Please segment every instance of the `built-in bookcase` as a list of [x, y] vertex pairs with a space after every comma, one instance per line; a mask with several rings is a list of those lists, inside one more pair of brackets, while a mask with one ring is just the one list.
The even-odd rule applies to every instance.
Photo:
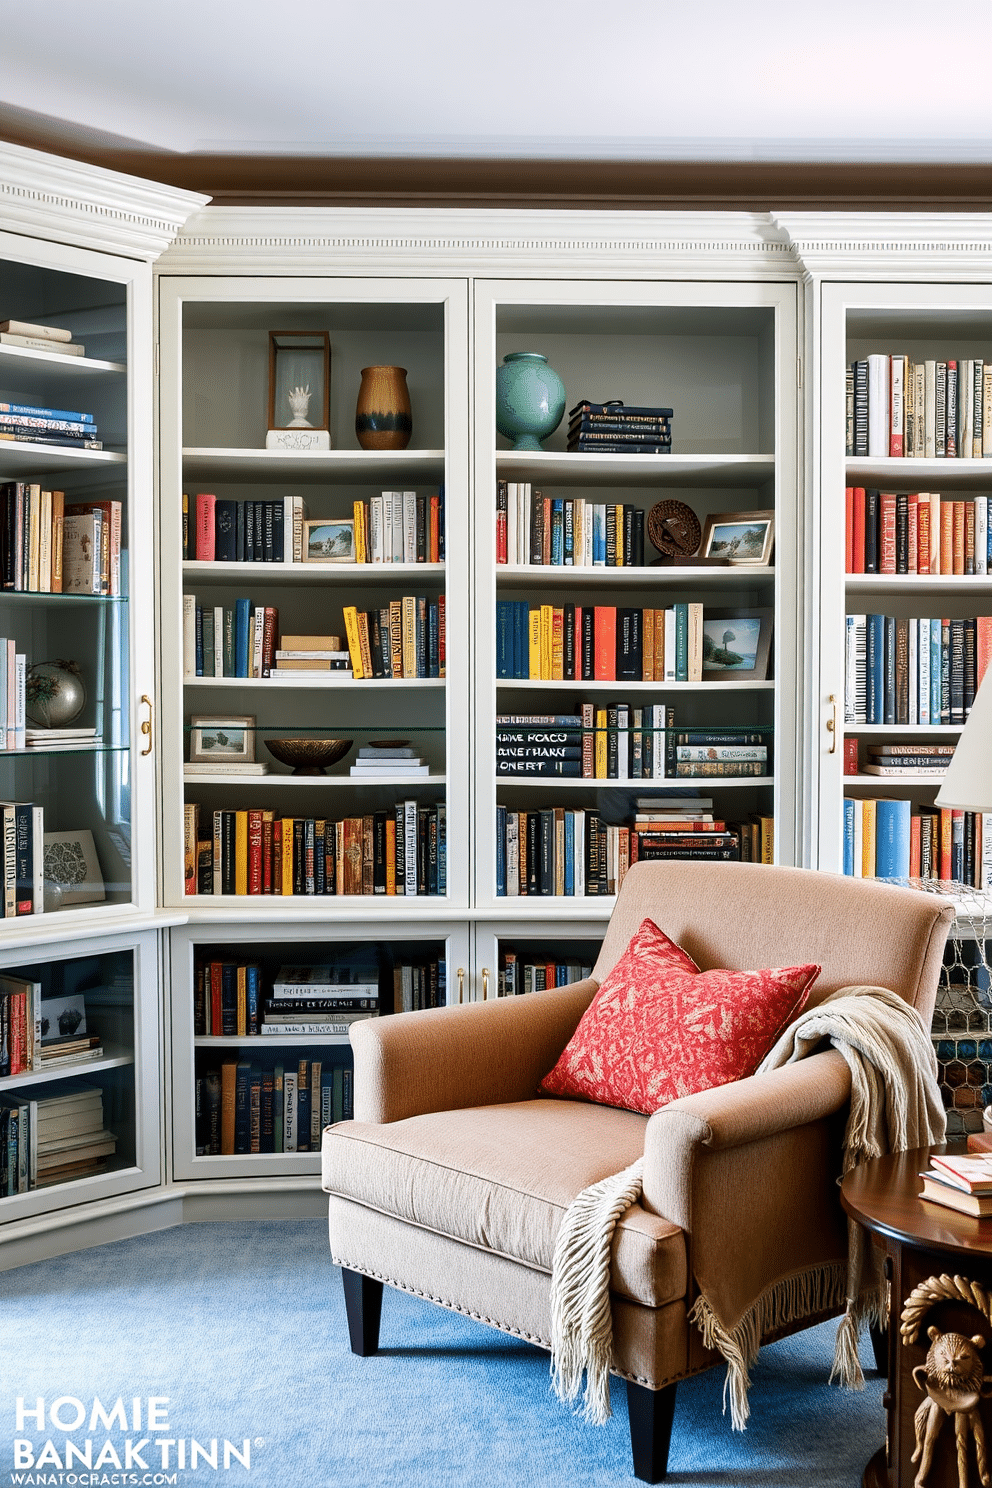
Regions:
[[[716, 816], [729, 822], [773, 815], [778, 823], [774, 860], [791, 863], [794, 858], [796, 573], [795, 408], [790, 386], [795, 330], [795, 297], [791, 287], [519, 283], [477, 286], [477, 529], [486, 535], [477, 545], [477, 710], [480, 745], [476, 814], [478, 903], [515, 914], [546, 915], [552, 907], [545, 896], [501, 896], [502, 814], [556, 809], [610, 826], [630, 824], [637, 795], [713, 796]], [[506, 599], [536, 604], [659, 608], [699, 602], [711, 616], [767, 610], [774, 628], [769, 668], [760, 679], [683, 682], [537, 680], [499, 677], [494, 643], [496, 606]], [[500, 481], [522, 483], [555, 498], [630, 504], [648, 516], [659, 500], [687, 503], [704, 527], [709, 514], [774, 511], [777, 537], [771, 563], [733, 567], [656, 566], [657, 550], [646, 540], [643, 566], [614, 569], [497, 563], [494, 530]], [[498, 716], [573, 715], [582, 702], [603, 709], [617, 699], [632, 709], [664, 703], [677, 728], [761, 730], [774, 764], [759, 779], [521, 779], [496, 776], [494, 743]], [[583, 400], [673, 407], [671, 455], [568, 453], [565, 448], [568, 417], [537, 453], [513, 451], [494, 427], [494, 370], [506, 352], [541, 351], [566, 385], [566, 410]], [[614, 897], [555, 895], [555, 916], [608, 915]]]

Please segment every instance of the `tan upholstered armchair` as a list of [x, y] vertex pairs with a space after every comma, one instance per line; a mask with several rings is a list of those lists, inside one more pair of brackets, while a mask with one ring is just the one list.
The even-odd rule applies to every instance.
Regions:
[[[847, 1256], [847, 1238], [836, 1186], [850, 1075], [842, 1056], [829, 1047], [791, 1065], [674, 1101], [649, 1118], [605, 1106], [537, 1096], [538, 1083], [555, 1063], [591, 999], [645, 916], [651, 918], [704, 968], [754, 969], [818, 961], [823, 968], [810, 1002], [847, 985], [885, 985], [916, 1006], [928, 1026], [952, 912], [945, 902], [914, 890], [794, 869], [690, 862], [638, 864], [626, 876], [592, 978], [563, 989], [364, 1022], [354, 1028], [356, 1120], [327, 1129], [322, 1150], [332, 1258], [342, 1267], [352, 1350], [362, 1356], [376, 1353], [383, 1282], [409, 1291], [539, 1345], [549, 1347], [549, 1279], [556, 1234], [568, 1204], [585, 1187], [645, 1156], [643, 1197], [625, 1213], [613, 1239], [611, 1288], [614, 1372], [626, 1378], [635, 1476], [652, 1483], [665, 1477], [677, 1381], [721, 1362], [686, 1316], [701, 1291], [728, 1316], [739, 1316], [784, 1278], [822, 1274]], [[820, 1291], [817, 1305], [773, 1334], [794, 1331], [841, 1309]]]

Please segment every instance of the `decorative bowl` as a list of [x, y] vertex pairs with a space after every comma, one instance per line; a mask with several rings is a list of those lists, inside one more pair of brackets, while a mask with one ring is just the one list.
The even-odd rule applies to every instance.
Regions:
[[266, 747], [272, 756], [281, 763], [291, 767], [293, 775], [324, 775], [326, 766], [335, 764], [343, 758], [355, 742], [351, 739], [323, 738], [282, 738], [265, 740]]

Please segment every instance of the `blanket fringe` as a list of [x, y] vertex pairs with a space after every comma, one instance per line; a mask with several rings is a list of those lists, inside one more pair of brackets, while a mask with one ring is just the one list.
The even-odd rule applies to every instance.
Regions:
[[838, 1306], [845, 1300], [848, 1270], [846, 1262], [839, 1260], [780, 1280], [760, 1295], [733, 1329], [724, 1328], [704, 1296], [698, 1296], [688, 1315], [688, 1321], [698, 1327], [706, 1347], [718, 1351], [728, 1364], [723, 1395], [724, 1413], [729, 1402], [732, 1428], [743, 1432], [749, 1415], [748, 1392], [750, 1383], [749, 1372], [757, 1358], [763, 1336], [815, 1312]]

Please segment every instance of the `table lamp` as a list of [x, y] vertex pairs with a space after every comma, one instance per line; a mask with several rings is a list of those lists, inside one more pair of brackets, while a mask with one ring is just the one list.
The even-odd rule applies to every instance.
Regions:
[[978, 812], [992, 812], [992, 682], [987, 674], [980, 687], [935, 800], [937, 807], [949, 807]]

